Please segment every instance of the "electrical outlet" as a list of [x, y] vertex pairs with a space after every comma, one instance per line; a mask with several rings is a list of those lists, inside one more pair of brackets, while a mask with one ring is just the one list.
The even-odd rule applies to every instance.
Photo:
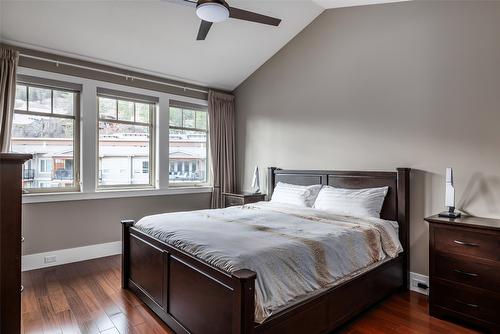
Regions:
[[44, 259], [44, 263], [53, 263], [57, 261], [57, 260], [56, 256], [46, 256]]
[[426, 282], [425, 282], [422, 280], [416, 279], [412, 279], [411, 282], [413, 287], [418, 287], [419, 285], [419, 283], [427, 285]]
[[428, 295], [429, 291], [429, 284], [427, 280], [424, 280], [413, 278], [411, 280], [411, 290], [422, 293]]

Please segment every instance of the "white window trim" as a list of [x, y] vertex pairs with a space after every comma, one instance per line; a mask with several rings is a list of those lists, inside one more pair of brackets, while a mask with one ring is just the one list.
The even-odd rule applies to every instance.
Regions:
[[[211, 183], [203, 184], [195, 184], [169, 185], [169, 112], [170, 100], [183, 101], [190, 103], [207, 106], [207, 101], [160, 92], [156, 92], [89, 79], [19, 67], [18, 74], [35, 76], [50, 79], [77, 83], [82, 85], [82, 90], [80, 94], [80, 164], [79, 168], [81, 185], [80, 192], [70, 191], [62, 193], [32, 193], [23, 195], [23, 203], [35, 203], [116, 198], [171, 195], [205, 193], [213, 192]], [[97, 130], [96, 121], [98, 114], [98, 109], [96, 101], [97, 87], [102, 87], [115, 90], [158, 97], [159, 101], [157, 107], [155, 128], [156, 140], [156, 161], [150, 169], [155, 168], [156, 179], [153, 187], [138, 189], [125, 188], [121, 189], [97, 189], [96, 173], [97, 169]], [[212, 179], [211, 169], [209, 167], [208, 176], [209, 183]]]

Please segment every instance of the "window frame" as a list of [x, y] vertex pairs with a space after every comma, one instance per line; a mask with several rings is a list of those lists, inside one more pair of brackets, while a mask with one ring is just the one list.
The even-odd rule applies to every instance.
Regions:
[[[204, 105], [181, 101], [173, 99], [170, 99], [168, 109], [168, 166], [167, 175], [169, 188], [196, 187], [206, 187], [211, 186], [212, 179], [211, 174], [210, 138], [209, 137], [209, 123], [208, 106]], [[170, 131], [171, 130], [181, 130], [197, 132], [204, 132], [206, 135], [206, 157], [205, 166], [206, 180], [197, 182], [198, 181], [184, 181], [176, 182], [170, 180], [170, 168], [172, 161], [170, 158], [170, 146], [171, 148]], [[183, 110], [185, 109], [195, 111], [201, 111], [206, 113], [206, 129], [194, 128], [190, 128], [182, 126], [176, 126], [170, 125], [170, 120], [171, 108], [179, 108]], [[196, 113], [195, 115], [195, 127], [196, 125]]]
[[[100, 171], [100, 159], [99, 148], [100, 144], [99, 131], [99, 122], [109, 122], [119, 124], [138, 126], [145, 126], [149, 127], [149, 133], [150, 137], [149, 146], [149, 157], [148, 161], [150, 166], [156, 166], [157, 157], [156, 156], [156, 134], [157, 112], [159, 103], [159, 99], [155, 97], [150, 97], [142, 95], [97, 87], [96, 98], [96, 108], [97, 112], [96, 133], [95, 162], [95, 191], [98, 192], [124, 190], [142, 190], [157, 189], [156, 168], [149, 168], [149, 183], [145, 184], [129, 184], [99, 185]], [[116, 113], [118, 119], [118, 105], [119, 101], [123, 101], [134, 102], [134, 121], [127, 121], [116, 119], [101, 119], [100, 115], [99, 102], [99, 98], [107, 98], [114, 99], [116, 104]], [[136, 103], [140, 103], [149, 105], [150, 113], [150, 123], [136, 122]]]
[[[16, 80], [16, 90], [18, 85], [26, 86], [26, 110], [14, 109], [13, 115], [18, 114], [32, 116], [51, 117], [61, 119], [68, 119], [73, 121], [73, 185], [69, 187], [51, 187], [23, 188], [23, 193], [28, 194], [41, 194], [77, 192], [81, 192], [81, 166], [80, 153], [82, 141], [81, 138], [81, 117], [80, 113], [81, 109], [81, 101], [82, 85], [56, 80], [42, 78], [18, 74]], [[51, 106], [50, 113], [44, 112], [29, 111], [29, 87], [48, 89], [51, 91]], [[54, 91], [68, 92], [73, 93], [73, 115], [58, 114], [54, 113]], [[12, 135], [9, 143], [12, 148]]]

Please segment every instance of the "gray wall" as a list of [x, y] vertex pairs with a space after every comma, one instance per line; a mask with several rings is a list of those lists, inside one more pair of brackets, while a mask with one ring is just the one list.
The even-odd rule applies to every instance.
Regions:
[[[457, 206], [475, 215], [500, 218], [500, 1], [417, 1], [327, 10], [240, 86], [236, 91], [238, 117], [237, 122], [240, 182], [243, 189], [249, 189], [253, 167], [257, 164], [263, 169], [268, 166], [304, 169], [393, 170], [397, 167], [414, 167], [411, 185], [411, 271], [428, 274], [428, 227], [423, 217], [444, 210], [444, 170], [448, 165], [454, 168], [457, 193]], [[267, 179], [262, 171], [261, 179]]]
[[117, 241], [121, 240], [121, 230], [120, 219], [138, 219], [146, 215], [165, 212], [204, 209], [209, 207], [211, 193], [199, 193], [197, 194], [154, 196], [75, 201], [29, 204], [23, 204], [23, 233], [26, 240], [23, 246], [24, 255], [56, 250]]

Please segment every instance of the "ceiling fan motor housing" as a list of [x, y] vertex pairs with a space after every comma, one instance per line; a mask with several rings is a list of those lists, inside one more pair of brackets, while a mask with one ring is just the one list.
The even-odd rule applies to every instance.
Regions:
[[205, 21], [212, 22], [223, 22], [229, 18], [229, 13], [230, 7], [225, 1], [221, 0], [198, 0], [196, 7], [196, 13], [199, 18]]

